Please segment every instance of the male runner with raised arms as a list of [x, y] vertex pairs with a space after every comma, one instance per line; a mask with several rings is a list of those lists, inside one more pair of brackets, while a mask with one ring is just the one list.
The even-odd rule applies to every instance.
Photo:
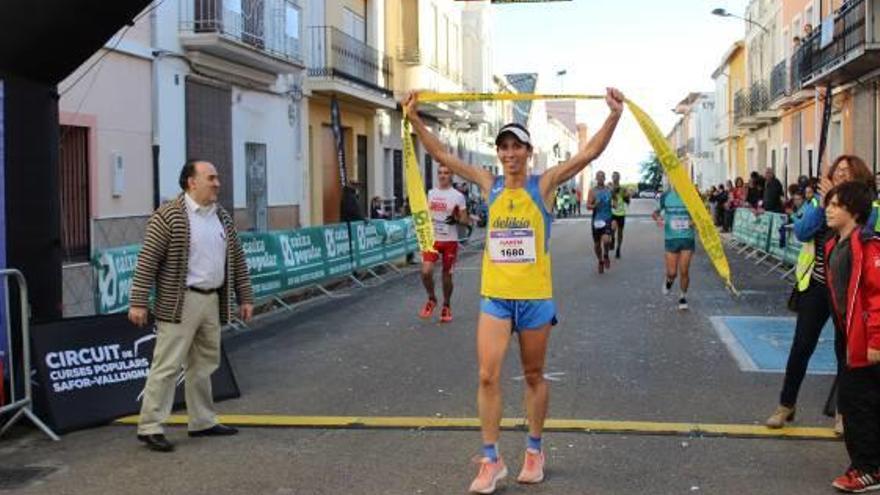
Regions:
[[551, 327], [556, 321], [556, 309], [553, 301], [549, 239], [553, 220], [551, 213], [557, 188], [582, 170], [605, 150], [621, 116], [624, 98], [618, 90], [608, 88], [605, 99], [611, 113], [586, 147], [569, 160], [538, 175], [530, 175], [528, 169], [533, 149], [529, 131], [519, 124], [509, 124], [502, 127], [496, 138], [497, 155], [505, 174], [496, 177], [482, 168], [465, 164], [448, 150], [428, 129], [418, 115], [418, 93], [410, 93], [402, 105], [420, 140], [435, 160], [446, 165], [457, 175], [478, 185], [488, 205], [489, 213], [482, 271], [481, 308], [477, 330], [477, 353], [479, 364], [478, 404], [483, 444], [483, 453], [479, 473], [470, 486], [472, 493], [493, 493], [498, 482], [507, 475], [507, 468], [498, 451], [497, 444], [502, 414], [501, 367], [512, 336], [517, 334], [526, 386], [525, 393], [528, 427], [525, 461], [517, 480], [522, 483], [537, 483], [543, 480], [542, 432], [548, 405], [548, 388], [543, 376], [547, 344]]

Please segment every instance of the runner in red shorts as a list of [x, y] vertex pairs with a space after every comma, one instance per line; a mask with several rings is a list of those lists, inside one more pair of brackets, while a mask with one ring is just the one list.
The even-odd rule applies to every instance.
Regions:
[[458, 232], [456, 226], [460, 224], [466, 224], [470, 221], [464, 196], [452, 186], [452, 171], [442, 164], [438, 168], [438, 186], [428, 192], [428, 203], [433, 222], [435, 243], [434, 248], [436, 252], [422, 252], [422, 281], [429, 297], [419, 314], [420, 318], [431, 318], [437, 303], [433, 273], [435, 263], [442, 258], [443, 305], [441, 310], [440, 323], [452, 322], [452, 314], [450, 305], [453, 288], [452, 275], [458, 252]]

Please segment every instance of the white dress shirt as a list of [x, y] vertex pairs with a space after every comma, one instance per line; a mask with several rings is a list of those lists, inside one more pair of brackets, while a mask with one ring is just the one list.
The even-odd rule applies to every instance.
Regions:
[[209, 290], [221, 287], [224, 283], [226, 258], [226, 234], [218, 216], [216, 203], [209, 206], [202, 206], [195, 202], [189, 195], [185, 194], [185, 202], [189, 220], [190, 234], [189, 260], [186, 286]]

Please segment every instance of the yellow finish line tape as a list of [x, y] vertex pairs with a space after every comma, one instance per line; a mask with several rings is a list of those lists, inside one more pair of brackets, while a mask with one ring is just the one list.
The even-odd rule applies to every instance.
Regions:
[[[649, 142], [668, 177], [670, 182], [681, 198], [692, 218], [704, 248], [717, 272], [731, 291], [737, 293], [731, 278], [729, 265], [724, 252], [722, 243], [711, 217], [702, 200], [699, 193], [667, 141], [654, 122], [641, 108], [630, 100], [626, 100], [626, 104]], [[402, 133], [405, 157], [404, 162], [407, 189], [416, 232], [420, 247], [424, 251], [433, 251], [433, 229], [428, 212], [426, 195], [413, 146], [409, 122], [404, 118]], [[516, 101], [549, 99], [580, 100], [604, 100], [604, 95], [504, 93], [445, 93], [419, 92], [418, 102], [489, 101]]]
[[[817, 427], [789, 427], [773, 430], [760, 425], [680, 423], [665, 422], [616, 421], [559, 419], [548, 419], [545, 424], [545, 431], [645, 435], [691, 436], [778, 439], [836, 440], [833, 429]], [[222, 424], [250, 427], [277, 427], [323, 429], [413, 429], [436, 430], [478, 430], [480, 426], [478, 418], [394, 417], [321, 416], [252, 415], [222, 415], [217, 418]], [[504, 418], [501, 424], [502, 429], [517, 430], [527, 427], [524, 418]], [[184, 415], [171, 415], [166, 423], [170, 425], [186, 425], [188, 418]], [[138, 421], [137, 415], [118, 419], [119, 424], [136, 425]]]

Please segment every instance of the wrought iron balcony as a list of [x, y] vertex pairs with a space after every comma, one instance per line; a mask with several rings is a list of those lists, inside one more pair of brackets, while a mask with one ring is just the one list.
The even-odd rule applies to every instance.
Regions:
[[743, 118], [747, 116], [748, 100], [748, 96], [745, 90], [738, 90], [734, 96], [734, 122], [737, 123]]
[[[832, 39], [823, 46], [822, 29], [817, 29], [804, 40], [798, 52], [800, 59], [799, 68], [802, 85], [814, 85], [826, 82], [843, 83], [875, 69], [880, 61], [880, 51], [877, 47], [877, 42], [880, 38], [879, 27], [871, 23], [865, 24], [869, 13], [873, 18], [877, 0], [851, 0], [846, 2], [834, 16]], [[865, 27], [872, 27], [869, 32]]]
[[776, 65], [771, 73], [770, 96], [770, 101], [774, 102], [789, 94], [788, 63], [784, 60]]
[[749, 97], [748, 114], [753, 115], [768, 110], [770, 101], [768, 88], [766, 82], [762, 81], [756, 81], [750, 86]]
[[301, 66], [302, 56], [300, 42], [301, 9], [294, 0], [181, 0], [180, 5], [180, 26], [181, 42], [186, 49], [200, 52], [272, 73], [290, 73], [290, 65]]
[[310, 59], [308, 73], [310, 77], [333, 78], [343, 78], [390, 96], [393, 90], [392, 79], [393, 74], [391, 58], [374, 48], [334, 27], [326, 26], [309, 27], [311, 39]]
[[775, 110], [770, 108], [770, 93], [767, 82], [763, 81], [756, 81], [747, 89], [737, 91], [734, 98], [734, 124], [749, 128], [754, 128], [759, 127], [778, 118], [779, 114]]

